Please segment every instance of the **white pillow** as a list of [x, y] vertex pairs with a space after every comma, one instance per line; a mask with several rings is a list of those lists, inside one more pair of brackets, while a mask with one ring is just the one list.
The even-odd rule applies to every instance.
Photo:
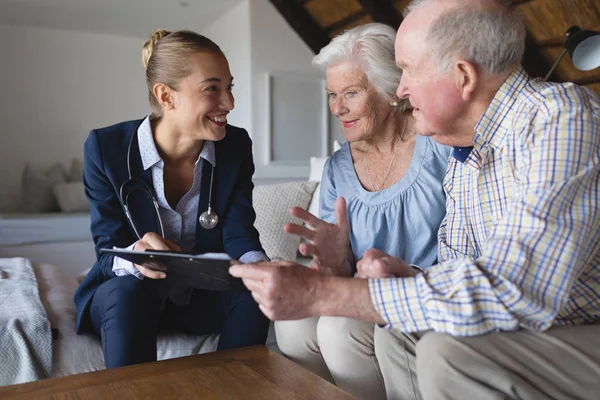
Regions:
[[74, 212], [89, 211], [89, 204], [85, 195], [83, 182], [64, 182], [53, 185], [53, 191], [61, 211], [64, 212]]
[[274, 260], [295, 260], [300, 240], [299, 236], [288, 234], [283, 231], [283, 225], [292, 222], [301, 222], [289, 214], [290, 208], [294, 206], [306, 208], [312, 196], [318, 182], [307, 182], [301, 181], [277, 184], [256, 186], [253, 193], [253, 205], [257, 216], [255, 226], [259, 233], [261, 243], [268, 257]]
[[24, 169], [22, 179], [22, 194], [21, 203], [19, 210], [23, 212], [50, 212], [59, 210], [58, 204], [52, 189], [55, 184], [66, 181], [66, 175], [61, 165], [57, 164], [45, 171], [34, 167], [28, 162]]
[[308, 180], [318, 182], [308, 208], [309, 212], [318, 217], [319, 210], [320, 190], [320, 181], [321, 181], [325, 163], [329, 157], [310, 157], [310, 169], [309, 176]]
[[321, 181], [324, 168], [326, 162], [329, 157], [310, 157], [310, 169], [309, 174], [308, 181], [314, 181], [319, 182]]
[[341, 149], [342, 145], [338, 140], [334, 140], [333, 145], [333, 151], [334, 153]]
[[[319, 217], [320, 188], [320, 184], [322, 178], [324, 167], [326, 162], [329, 157], [310, 157], [310, 168], [308, 181], [316, 181], [320, 183], [316, 186], [314, 193], [309, 205], [308, 210], [310, 213], [318, 217]], [[341, 147], [341, 144], [335, 139], [333, 143], [333, 148], [334, 152], [338, 151]]]
[[78, 158], [73, 158], [70, 168], [68, 179], [69, 182], [82, 182], [84, 165], [82, 160]]

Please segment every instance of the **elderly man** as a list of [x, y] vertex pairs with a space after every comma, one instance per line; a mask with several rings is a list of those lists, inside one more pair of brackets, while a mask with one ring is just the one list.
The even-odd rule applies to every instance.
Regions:
[[230, 273], [243, 279], [264, 312], [270, 319], [281, 320], [323, 315], [355, 318], [380, 324], [375, 333], [375, 350], [389, 398], [463, 399], [518, 398], [596, 398], [600, 392], [600, 99], [592, 92], [570, 84], [552, 84], [531, 80], [519, 65], [524, 49], [524, 29], [517, 13], [491, 0], [418, 0], [411, 3], [396, 38], [396, 61], [404, 71], [397, 95], [411, 100], [418, 132], [455, 148], [444, 184], [447, 195], [447, 214], [439, 232], [439, 263], [416, 276], [406, 263], [372, 250], [357, 265], [360, 275], [371, 279], [353, 279], [323, 275], [290, 263], [233, 266]]

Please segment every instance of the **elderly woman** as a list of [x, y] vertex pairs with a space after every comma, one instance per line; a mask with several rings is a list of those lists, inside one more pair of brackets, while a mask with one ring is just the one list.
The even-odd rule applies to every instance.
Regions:
[[[422, 266], [437, 263], [437, 232], [445, 212], [445, 198], [442, 185], [450, 149], [439, 145], [428, 137], [416, 135], [414, 118], [407, 102], [398, 100], [394, 94], [403, 73], [395, 66], [394, 55], [395, 32], [390, 26], [374, 23], [354, 28], [335, 38], [313, 60], [312, 64], [325, 70], [330, 110], [338, 118], [347, 141], [326, 163], [321, 184], [320, 219], [299, 208], [292, 209], [292, 214], [309, 224], [313, 229], [294, 224], [285, 225], [284, 230], [309, 240], [299, 248], [303, 254], [313, 256], [312, 267], [331, 274], [349, 276], [355, 272], [357, 260], [380, 251]], [[385, 351], [385, 343], [378, 343], [378, 329], [372, 324], [340, 317], [322, 317], [293, 321], [276, 322], [275, 327], [279, 347], [287, 357], [327, 379], [359, 398], [386, 398], [385, 389], [376, 355], [376, 351]], [[358, 271], [357, 278], [406, 275], [406, 271]], [[349, 343], [363, 343], [362, 351], [358, 352]]]

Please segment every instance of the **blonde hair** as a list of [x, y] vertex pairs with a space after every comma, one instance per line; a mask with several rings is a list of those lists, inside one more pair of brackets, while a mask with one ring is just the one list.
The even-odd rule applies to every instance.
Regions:
[[223, 54], [219, 46], [209, 39], [197, 33], [185, 30], [172, 32], [157, 28], [152, 34], [149, 40], [144, 44], [142, 52], [142, 59], [146, 74], [146, 80], [149, 93], [149, 100], [152, 111], [153, 117], [162, 117], [162, 108], [153, 92], [153, 87], [158, 83], [162, 83], [175, 90], [179, 90], [179, 81], [192, 73], [189, 57], [198, 52], [211, 52]]

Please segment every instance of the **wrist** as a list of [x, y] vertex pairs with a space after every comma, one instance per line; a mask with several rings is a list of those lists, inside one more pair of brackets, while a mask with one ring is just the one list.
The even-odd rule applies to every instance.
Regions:
[[419, 267], [418, 266], [413, 264], [409, 264], [410, 268], [411, 266], [414, 273], [413, 276], [416, 276], [421, 273], [424, 273], [424, 270]]
[[313, 316], [327, 315], [327, 312], [331, 298], [331, 294], [334, 287], [331, 283], [333, 276], [320, 273], [315, 275], [315, 282], [313, 282], [313, 287], [315, 288], [312, 294], [313, 298], [310, 314]]
[[385, 324], [385, 322], [378, 313], [372, 303], [367, 279], [355, 279], [343, 277], [322, 276], [317, 274], [318, 278], [315, 283], [317, 289], [314, 294], [314, 298], [310, 312], [310, 316], [339, 316], [370, 321], [374, 323]]
[[345, 277], [351, 277], [352, 275], [352, 266], [349, 261], [346, 258], [337, 270], [336, 276]]
[[[350, 277], [328, 276], [319, 274], [315, 284], [316, 290], [314, 294], [313, 308], [311, 314], [314, 316], [332, 316], [336, 315], [345, 316], [344, 309], [349, 303], [355, 289], [353, 289], [356, 280]], [[366, 280], [363, 282], [366, 284]]]

